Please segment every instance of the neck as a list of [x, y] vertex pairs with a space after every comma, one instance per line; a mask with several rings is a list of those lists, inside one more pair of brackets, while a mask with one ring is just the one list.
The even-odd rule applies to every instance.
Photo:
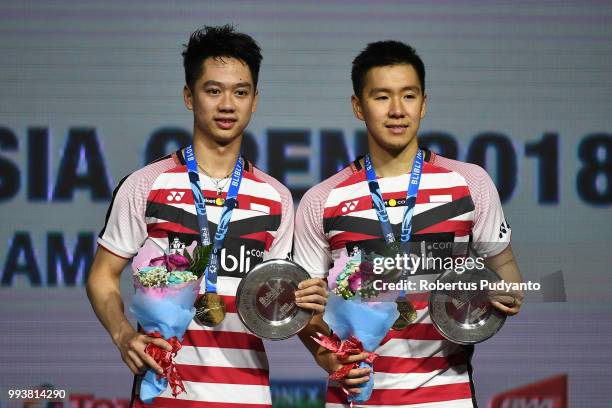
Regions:
[[199, 137], [194, 135], [193, 145], [194, 151], [198, 165], [206, 171], [210, 176], [217, 178], [222, 178], [227, 176], [233, 169], [240, 152], [241, 142], [242, 137], [237, 138], [228, 144], [220, 144], [208, 137]]
[[370, 137], [368, 144], [370, 157], [376, 173], [380, 177], [392, 177], [397, 176], [411, 172], [414, 160], [418, 150], [418, 145], [415, 137], [404, 149], [396, 151], [385, 149], [377, 144]]

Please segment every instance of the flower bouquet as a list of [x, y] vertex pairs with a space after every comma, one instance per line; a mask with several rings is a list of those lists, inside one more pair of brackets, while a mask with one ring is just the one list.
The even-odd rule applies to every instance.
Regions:
[[137, 267], [138, 263], [151, 254], [149, 247], [143, 247], [133, 262], [133, 279], [135, 292], [130, 309], [145, 332], [149, 336], [165, 339], [172, 347], [172, 351], [165, 350], [152, 343], [147, 344], [145, 351], [163, 368], [163, 374], [158, 374], [151, 369], [148, 369], [141, 383], [140, 398], [143, 402], [149, 404], [170, 385], [174, 397], [185, 391], [183, 384], [173, 359], [180, 348], [184, 334], [195, 313], [194, 303], [199, 292], [202, 277], [206, 268], [212, 245], [204, 247], [196, 246], [191, 257], [186, 250], [184, 255], [176, 254], [166, 254], [150, 259], [148, 266]]
[[[332, 336], [328, 337], [318, 333], [318, 338], [313, 339], [322, 346], [334, 352], [341, 359], [366, 351], [370, 354], [367, 359], [359, 363], [347, 364], [329, 376], [331, 380], [339, 380], [347, 376], [350, 370], [356, 368], [371, 368], [377, 355], [373, 353], [399, 316], [395, 302], [391, 301], [383, 302], [366, 301], [362, 299], [373, 297], [372, 287], [367, 286], [368, 280], [366, 275], [371, 269], [371, 262], [361, 262], [361, 254], [357, 253], [351, 259], [344, 252], [335, 263], [328, 276], [329, 285], [334, 294], [330, 294], [323, 318], [333, 332]], [[351, 405], [355, 402], [365, 402], [370, 398], [374, 383], [372, 374], [369, 381], [360, 385], [361, 393], [353, 395], [343, 388], [348, 397], [348, 401]]]

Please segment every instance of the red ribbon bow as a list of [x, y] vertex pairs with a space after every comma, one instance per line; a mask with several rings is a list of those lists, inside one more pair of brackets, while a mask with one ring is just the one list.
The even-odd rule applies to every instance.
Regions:
[[[344, 359], [352, 355], [360, 354], [365, 351], [361, 342], [361, 341], [354, 336], [350, 336], [347, 340], [342, 341], [335, 333], [330, 337], [317, 332], [317, 338], [312, 337], [313, 340], [323, 347], [335, 353], [339, 359]], [[331, 374], [329, 378], [332, 380], [338, 380], [346, 377], [350, 370], [359, 367], [359, 362], [344, 364], [342, 367]], [[374, 361], [378, 356], [376, 353], [368, 352], [368, 357], [364, 361], [372, 365]]]
[[[162, 348], [153, 343], [149, 343], [145, 348], [145, 352], [149, 355], [159, 364], [163, 371], [163, 374], [157, 374], [158, 379], [165, 377], [172, 389], [172, 393], [174, 397], [185, 391], [182, 379], [178, 373], [176, 366], [173, 359], [182, 346], [176, 336], [174, 336], [166, 341], [173, 347], [171, 351]], [[159, 332], [152, 332], [147, 335], [156, 338], [163, 338]]]

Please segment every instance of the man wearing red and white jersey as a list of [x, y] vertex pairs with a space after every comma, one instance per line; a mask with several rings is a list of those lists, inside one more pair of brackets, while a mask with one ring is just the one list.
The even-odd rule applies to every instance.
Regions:
[[[251, 37], [234, 31], [230, 26], [204, 28], [193, 33], [183, 53], [186, 82], [184, 89], [185, 106], [194, 114], [193, 150], [195, 159], [193, 170], [199, 179], [209, 225], [203, 227], [198, 219], [185, 159], [193, 149], [183, 149], [146, 166], [125, 178], [116, 189], [105, 223], [98, 240], [99, 247], [87, 282], [87, 291], [94, 310], [120, 352], [123, 360], [133, 373], [139, 374], [148, 368], [161, 372], [161, 367], [143, 350], [150, 343], [172, 350], [167, 342], [137, 332], [126, 319], [119, 289], [119, 277], [126, 264], [145, 246], [171, 252], [182, 249], [201, 239], [200, 231], [208, 228], [210, 237], [215, 236], [230, 185], [230, 175], [240, 174], [240, 163], [242, 175], [226, 235], [219, 255], [217, 289], [226, 306], [226, 316], [222, 323], [214, 327], [206, 327], [191, 321], [174, 362], [186, 390], [174, 398], [169, 387], [154, 399], [152, 407], [271, 407], [267, 359], [262, 341], [247, 331], [237, 316], [234, 300], [239, 282], [255, 265], [266, 259], [285, 258], [291, 252], [294, 220], [292, 198], [286, 187], [239, 156], [243, 133], [258, 105], [257, 80], [262, 58], [259, 47]], [[321, 313], [326, 300], [325, 283], [320, 279], [310, 279], [300, 283], [296, 296], [298, 306]], [[131, 403], [142, 407], [135, 385]]]
[[[399, 238], [412, 169], [418, 153], [417, 132], [426, 112], [425, 71], [423, 63], [412, 47], [396, 41], [371, 43], [353, 61], [352, 77], [354, 92], [351, 100], [355, 116], [366, 123], [368, 134], [369, 159], [376, 174], [369, 177], [377, 180], [395, 241]], [[417, 311], [416, 321], [401, 330], [391, 330], [374, 352], [379, 355], [374, 362], [373, 373], [368, 369], [352, 369], [339, 385], [330, 384], [327, 395], [327, 407], [347, 406], [347, 398], [338, 385], [353, 393], [359, 393], [358, 385], [368, 381], [370, 375], [374, 375], [374, 391], [365, 406], [383, 406], [455, 408], [476, 406], [470, 363], [473, 348], [455, 344], [441, 336], [432, 325], [426, 298], [413, 303]], [[481, 256], [486, 256], [488, 266], [495, 270], [508, 282], [522, 281], [510, 247], [510, 228], [505, 220], [496, 188], [487, 173], [477, 165], [451, 160], [422, 149], [418, 157], [422, 162], [420, 181], [413, 212], [410, 242], [473, 242]], [[380, 221], [375, 209], [363, 158], [359, 158], [346, 168], [309, 190], [303, 198], [297, 211], [294, 241], [294, 260], [316, 277], [325, 277], [331, 265], [345, 251], [350, 253], [356, 248], [379, 253], [385, 242]], [[301, 336], [320, 366], [331, 374], [347, 363], [365, 359], [365, 352], [342, 362], [331, 352]], [[494, 306], [508, 315], [517, 314], [521, 303], [521, 294], [492, 302]], [[320, 319], [317, 323], [319, 331], [327, 330], [326, 325]]]

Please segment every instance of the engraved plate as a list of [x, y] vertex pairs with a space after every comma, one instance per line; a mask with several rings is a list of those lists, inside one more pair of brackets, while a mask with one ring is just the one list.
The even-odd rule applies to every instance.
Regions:
[[312, 311], [301, 309], [296, 305], [294, 292], [298, 289], [298, 284], [302, 281], [310, 278], [309, 274], [300, 266], [290, 261], [284, 260], [270, 260], [257, 265], [243, 278], [237, 290], [236, 299], [236, 306], [240, 319], [251, 332], [260, 337], [272, 340], [280, 340], [288, 338], [296, 334], [306, 326], [312, 316]]
[[432, 322], [438, 331], [446, 338], [456, 343], [463, 344], [472, 344], [481, 342], [489, 338], [499, 331], [506, 319], [506, 315], [493, 307], [490, 301], [488, 290], [480, 290], [480, 281], [498, 282], [502, 279], [493, 271], [487, 268], [479, 269], [474, 268], [465, 271], [461, 274], [451, 270], [443, 272], [438, 278], [436, 282], [447, 283], [455, 283], [462, 282], [476, 286], [477, 290], [432, 290], [429, 302], [429, 310]]

